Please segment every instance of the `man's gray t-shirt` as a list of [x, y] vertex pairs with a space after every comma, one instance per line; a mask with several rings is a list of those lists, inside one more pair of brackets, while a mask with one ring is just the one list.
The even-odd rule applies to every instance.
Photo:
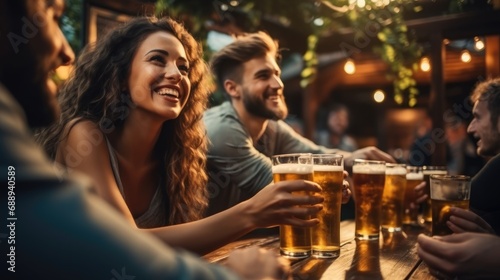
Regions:
[[209, 174], [209, 187], [210, 201], [208, 215], [217, 213], [233, 206], [251, 197], [263, 188], [272, 182], [271, 156], [280, 154], [297, 153], [335, 153], [337, 150], [319, 146], [294, 131], [289, 125], [282, 121], [269, 120], [266, 130], [260, 139], [255, 143], [246, 129], [240, 121], [236, 112], [228, 100], [222, 104], [206, 111], [203, 118], [206, 128], [209, 141], [207, 169]]

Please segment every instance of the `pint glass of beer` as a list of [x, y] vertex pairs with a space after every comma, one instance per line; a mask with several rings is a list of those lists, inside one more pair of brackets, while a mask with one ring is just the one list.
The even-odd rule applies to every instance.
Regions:
[[448, 174], [446, 166], [423, 166], [422, 172], [423, 172], [425, 183], [426, 181], [426, 189], [427, 189], [426, 193], [429, 194], [429, 198], [424, 202], [423, 201], [422, 210], [422, 219], [424, 223], [430, 223], [432, 220], [432, 211], [430, 193], [430, 175], [444, 175]]
[[385, 181], [385, 170], [386, 166], [384, 161], [378, 161], [355, 159], [353, 166], [353, 184], [355, 204], [355, 235], [358, 240], [367, 240], [378, 239], [379, 235], [381, 219], [381, 205], [382, 197]]
[[415, 203], [416, 199], [417, 199], [415, 191], [415, 187], [422, 182], [423, 182], [424, 178], [421, 167], [413, 166], [407, 166], [406, 183], [405, 194], [404, 199], [404, 203], [403, 224], [418, 226], [418, 208], [414, 207], [414, 208], [411, 207], [411, 203]]
[[471, 185], [469, 176], [457, 175], [430, 175], [430, 190], [432, 210], [432, 235], [448, 235], [453, 233], [446, 224], [450, 216], [450, 207], [456, 207], [468, 210], [469, 208], [470, 191]]
[[[282, 155], [276, 155], [272, 157], [272, 170], [274, 183], [291, 180], [306, 180], [313, 181], [313, 167], [311, 154], [286, 154]], [[311, 228], [295, 227], [288, 225], [280, 225], [280, 253], [284, 256], [294, 258], [304, 258], [310, 256], [311, 252]], [[297, 192], [297, 194], [304, 194], [304, 192]], [[306, 219], [310, 217], [302, 217]]]
[[391, 232], [402, 231], [403, 207], [404, 197], [406, 185], [406, 164], [400, 164], [386, 163], [385, 179], [385, 183], [383, 191], [382, 202], [381, 225], [382, 229]]
[[311, 229], [312, 241], [312, 256], [319, 258], [334, 258], [339, 256], [340, 250], [340, 220], [342, 197], [343, 169], [343, 155], [330, 154], [312, 155], [313, 160], [314, 170], [313, 180], [323, 188], [322, 194], [324, 198], [323, 209], [318, 213], [317, 217], [321, 223]]

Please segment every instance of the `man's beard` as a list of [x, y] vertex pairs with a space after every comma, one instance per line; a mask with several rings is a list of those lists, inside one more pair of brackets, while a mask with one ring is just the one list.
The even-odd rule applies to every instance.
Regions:
[[273, 120], [282, 120], [286, 118], [288, 114], [288, 109], [283, 100], [283, 106], [275, 110], [268, 109], [265, 104], [265, 100], [260, 99], [251, 95], [244, 91], [242, 95], [242, 100], [247, 111], [251, 114], [255, 116]]
[[[13, 66], [4, 76], [3, 83], [9, 90], [14, 97], [21, 105], [26, 115], [29, 126], [33, 128], [43, 127], [49, 125], [56, 120], [59, 115], [59, 106], [57, 100], [48, 87], [47, 82], [47, 72], [39, 68], [41, 59], [35, 57], [31, 54], [27, 54], [26, 50], [13, 57], [15, 61], [6, 62]], [[30, 65], [32, 67], [22, 68], [22, 66]], [[21, 59], [22, 61], [16, 60]]]

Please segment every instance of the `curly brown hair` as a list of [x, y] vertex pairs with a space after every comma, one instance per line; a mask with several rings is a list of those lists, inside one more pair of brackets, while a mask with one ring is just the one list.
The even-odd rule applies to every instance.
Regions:
[[192, 86], [190, 95], [179, 117], [165, 122], [155, 149], [160, 153], [165, 172], [164, 176], [169, 202], [169, 224], [184, 223], [202, 218], [208, 203], [207, 188], [206, 190], [207, 176], [205, 170], [207, 145], [204, 126], [201, 119], [208, 102], [208, 96], [213, 87], [206, 62], [202, 58], [202, 48], [181, 24], [169, 18], [139, 17], [112, 31], [94, 45], [86, 47], [78, 59], [73, 73], [63, 86], [58, 97], [61, 107], [61, 118], [57, 123], [39, 133], [36, 137], [53, 159], [61, 142], [67, 137], [68, 127], [81, 120], [89, 120], [99, 125], [102, 132], [106, 134], [123, 125], [123, 121], [127, 116], [127, 108], [131, 103], [129, 93], [122, 90], [122, 86], [128, 79], [133, 58], [140, 44], [151, 34], [160, 31], [165, 31], [175, 36], [183, 45], [190, 65], [189, 78]]

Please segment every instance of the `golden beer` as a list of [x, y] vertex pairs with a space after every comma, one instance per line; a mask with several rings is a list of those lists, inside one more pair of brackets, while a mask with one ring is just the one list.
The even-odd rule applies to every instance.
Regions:
[[[321, 165], [314, 164], [314, 171], [313, 180], [323, 188], [322, 194], [324, 198], [323, 209], [318, 213], [317, 217], [320, 222], [318, 225], [312, 228], [312, 253], [315, 257], [324, 258], [338, 257], [340, 250], [340, 215], [342, 199], [343, 166]], [[340, 156], [340, 165], [342, 160]]]
[[461, 200], [455, 201], [439, 200], [431, 199], [432, 209], [432, 235], [448, 235], [454, 232], [445, 224], [449, 219], [451, 215], [450, 210], [451, 207], [456, 207], [464, 209], [469, 209], [469, 200]]
[[401, 231], [404, 210], [403, 207], [404, 197], [406, 185], [406, 166], [403, 164], [386, 164], [385, 183], [383, 191], [382, 202], [381, 225], [382, 228], [391, 232], [397, 231]]
[[448, 235], [453, 233], [446, 224], [451, 215], [450, 211], [451, 207], [456, 207], [464, 209], [469, 209], [470, 189], [470, 177], [461, 175], [431, 175], [430, 180], [430, 188], [432, 211], [432, 235]]
[[424, 222], [432, 222], [432, 209], [430, 195], [430, 175], [446, 175], [447, 173], [446, 166], [424, 166], [422, 172], [424, 176], [424, 179], [426, 183], [426, 189], [427, 189], [426, 193], [429, 194], [429, 198], [423, 203], [423, 207], [422, 218]]
[[355, 205], [355, 235], [357, 239], [362, 240], [378, 239], [379, 235], [381, 218], [381, 203], [385, 180], [385, 162], [360, 160], [356, 159], [353, 166], [353, 182]]
[[415, 202], [417, 198], [414, 188], [424, 180], [423, 173], [416, 173], [410, 172], [406, 174], [406, 184], [404, 200], [403, 224], [418, 225], [418, 208], [411, 208], [410, 204]]
[[[281, 254], [290, 257], [308, 257], [311, 253], [311, 228], [296, 227], [285, 225], [280, 225], [280, 250]], [[286, 163], [284, 164], [276, 165], [272, 167], [273, 177], [274, 183], [291, 180], [306, 180], [313, 181], [313, 168], [312, 164], [302, 164]], [[298, 194], [303, 195], [308, 193], [305, 192], [292, 192], [292, 194]], [[300, 217], [308, 219], [310, 217]]]

